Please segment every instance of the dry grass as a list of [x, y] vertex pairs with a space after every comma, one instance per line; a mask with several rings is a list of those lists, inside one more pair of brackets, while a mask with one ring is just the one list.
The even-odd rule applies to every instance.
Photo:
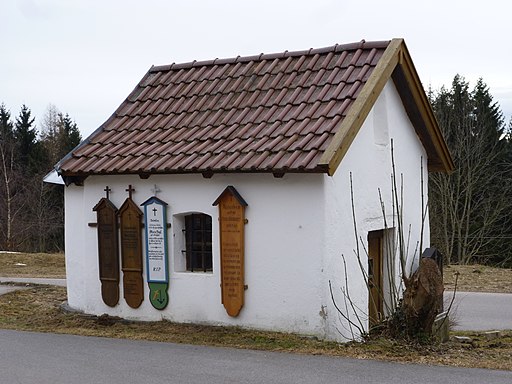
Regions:
[[379, 339], [364, 343], [353, 343], [339, 344], [291, 334], [248, 330], [235, 327], [219, 327], [189, 324], [177, 324], [166, 321], [145, 323], [141, 322], [128, 322], [106, 317], [87, 317], [62, 311], [59, 306], [66, 298], [66, 290], [60, 287], [35, 286], [26, 290], [13, 292], [0, 297], [0, 328], [44, 332], [53, 332], [94, 336], [146, 340], [252, 349], [357, 358], [362, 359], [376, 359], [403, 362], [512, 370], [512, 331], [504, 332], [501, 338], [491, 341], [486, 341], [482, 334], [469, 334], [475, 341], [471, 344], [461, 344], [453, 342], [433, 345], [422, 345]]
[[452, 265], [444, 267], [444, 281], [446, 290], [453, 290], [454, 286], [456, 273], [459, 273], [457, 284], [457, 291], [477, 292], [512, 293], [512, 269], [498, 268], [480, 265]]
[[[474, 342], [470, 344], [449, 343], [430, 345], [420, 345], [383, 339], [372, 340], [366, 343], [353, 343], [339, 344], [291, 334], [250, 330], [233, 327], [219, 327], [189, 324], [177, 324], [166, 321], [156, 322], [129, 322], [108, 318], [89, 317], [62, 311], [59, 306], [67, 299], [64, 287], [33, 286], [26, 290], [13, 292], [0, 297], [0, 328], [42, 332], [52, 332], [83, 335], [205, 345], [311, 354], [429, 364], [512, 370], [512, 331], [503, 332], [502, 337], [488, 342], [483, 335], [478, 333], [457, 332], [456, 334], [470, 336]], [[478, 266], [450, 266], [445, 269], [445, 289], [453, 289], [454, 273], [459, 272], [458, 290], [467, 291], [504, 292], [512, 293], [512, 270]], [[12, 254], [0, 253], [0, 276], [21, 277], [65, 277], [64, 258], [63, 254]], [[27, 266], [16, 266], [16, 262]]]
[[34, 253], [6, 253], [0, 251], [0, 276], [11, 277], [36, 277], [59, 278], [65, 278], [65, 268], [64, 253], [56, 254]]

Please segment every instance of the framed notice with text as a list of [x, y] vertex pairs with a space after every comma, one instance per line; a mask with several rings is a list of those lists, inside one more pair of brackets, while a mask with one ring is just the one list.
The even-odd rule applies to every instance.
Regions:
[[167, 203], [154, 196], [141, 204], [144, 208], [146, 247], [146, 257], [147, 279], [150, 290], [150, 301], [156, 309], [164, 309], [167, 305], [169, 300], [167, 291], [169, 282], [168, 271], [168, 253], [167, 230]]

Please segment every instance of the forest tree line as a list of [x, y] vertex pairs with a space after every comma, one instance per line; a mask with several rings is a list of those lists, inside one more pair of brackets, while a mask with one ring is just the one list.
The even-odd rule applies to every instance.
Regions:
[[455, 169], [452, 174], [431, 173], [429, 177], [429, 207], [431, 238], [431, 243], [442, 252], [447, 262], [460, 264], [479, 263], [507, 266], [512, 266], [512, 139], [511, 135], [512, 121], [507, 124], [499, 105], [494, 100], [487, 86], [481, 78], [472, 89], [463, 77], [456, 75], [450, 87], [429, 94], [435, 114], [455, 164]]
[[[464, 78], [457, 74], [449, 88], [429, 92], [430, 100], [455, 164], [455, 170], [452, 174], [431, 173], [429, 179], [429, 212], [431, 232], [431, 244], [440, 250], [448, 263], [466, 264], [475, 262], [512, 266], [512, 140], [511, 133], [512, 121], [507, 124], [499, 105], [494, 101], [487, 85], [480, 79], [472, 89]], [[50, 104], [38, 128], [28, 106], [22, 106], [18, 115], [14, 119], [5, 105], [0, 104], [0, 249], [37, 252], [64, 250], [64, 239], [63, 186], [42, 183], [43, 177], [52, 169], [56, 163], [79, 143], [81, 139], [77, 125], [67, 114], [63, 114], [54, 106]]]
[[76, 124], [68, 114], [64, 114], [52, 105], [48, 107], [38, 129], [30, 109], [23, 104], [17, 116], [13, 117], [10, 110], [4, 104], [0, 105], [0, 250], [7, 250], [33, 252], [64, 251], [64, 217], [63, 186], [43, 183], [44, 176], [53, 169], [55, 164], [81, 141], [81, 136]]

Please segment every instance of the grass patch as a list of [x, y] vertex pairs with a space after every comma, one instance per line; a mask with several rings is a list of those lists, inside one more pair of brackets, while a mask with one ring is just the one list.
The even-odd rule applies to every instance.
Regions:
[[11, 277], [35, 277], [58, 278], [65, 278], [65, 260], [63, 253], [54, 254], [38, 253], [10, 253], [0, 252], [0, 276]]
[[444, 267], [444, 282], [446, 290], [454, 290], [455, 277], [458, 272], [459, 275], [457, 286], [458, 291], [476, 292], [512, 293], [512, 269], [491, 267], [482, 265], [450, 265]]
[[[27, 331], [60, 333], [103, 337], [145, 340], [285, 352], [414, 363], [512, 370], [512, 331], [504, 331], [499, 339], [487, 340], [482, 332], [456, 332], [452, 334], [472, 337], [472, 343], [464, 344], [453, 341], [444, 344], [422, 345], [385, 339], [376, 339], [363, 343], [352, 342], [340, 344], [292, 334], [251, 330], [241, 328], [172, 323], [168, 321], [152, 322], [130, 322], [109, 317], [96, 317], [64, 312], [59, 308], [66, 299], [66, 288], [49, 286], [32, 286], [27, 289], [0, 296], [0, 328]], [[445, 289], [453, 289], [455, 273], [459, 273], [458, 289], [462, 291], [497, 292], [512, 292], [512, 270], [478, 265], [464, 266], [451, 265], [444, 268]], [[0, 276], [65, 278], [64, 254], [0, 253]]]
[[0, 328], [29, 331], [59, 333], [118, 338], [215, 346], [320, 355], [324, 355], [365, 359], [374, 359], [401, 362], [512, 370], [512, 331], [502, 332], [502, 337], [491, 341], [486, 340], [483, 334], [478, 333], [458, 332], [457, 334], [469, 336], [474, 340], [471, 344], [462, 344], [451, 341], [445, 344], [423, 345], [384, 339], [378, 339], [363, 343], [350, 342], [343, 344], [322, 341], [315, 338], [283, 333], [251, 330], [234, 327], [228, 327], [173, 323], [168, 321], [152, 322], [128, 322], [117, 318], [87, 316], [61, 311], [60, 306], [66, 299], [66, 288], [49, 286], [33, 286], [28, 289], [0, 296]]

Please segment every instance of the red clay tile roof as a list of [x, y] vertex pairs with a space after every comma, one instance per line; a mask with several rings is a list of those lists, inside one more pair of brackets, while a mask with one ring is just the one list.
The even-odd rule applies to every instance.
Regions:
[[333, 172], [321, 159], [351, 107], [378, 64], [390, 42], [363, 42], [297, 52], [288, 52], [152, 67], [134, 90], [107, 121], [57, 165], [58, 172], [66, 178], [83, 177], [92, 174], [138, 174], [142, 176], [157, 173], [202, 173], [206, 175], [221, 172], [271, 172], [275, 174], [290, 172]]

